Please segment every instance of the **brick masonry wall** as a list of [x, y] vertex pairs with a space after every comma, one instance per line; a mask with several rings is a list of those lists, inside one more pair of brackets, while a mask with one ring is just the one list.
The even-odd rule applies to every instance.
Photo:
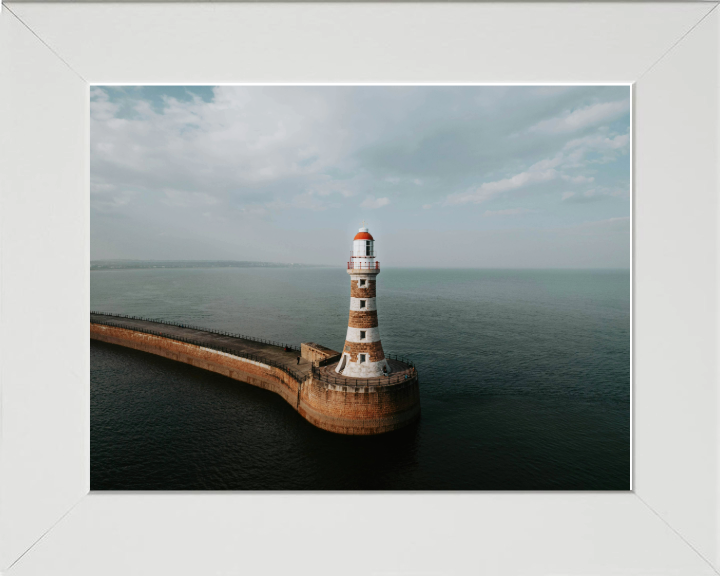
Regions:
[[363, 288], [359, 288], [357, 280], [351, 280], [351, 297], [356, 298], [376, 298], [376, 281], [372, 280], [366, 280], [367, 287]]
[[329, 389], [325, 382], [314, 379], [303, 385], [298, 411], [311, 423], [323, 429], [342, 434], [369, 435], [387, 432], [401, 428], [417, 420], [420, 416], [419, 384], [417, 377], [394, 385], [360, 388], [366, 392], [349, 392], [350, 387], [340, 391]]
[[363, 328], [378, 327], [378, 320], [377, 311], [351, 311], [349, 313], [349, 319], [348, 326], [355, 328]]
[[348, 386], [341, 390], [329, 389], [327, 383], [310, 378], [301, 384], [293, 378], [277, 368], [217, 351], [161, 337], [125, 329], [91, 323], [91, 338], [151, 353], [221, 374], [240, 381], [272, 391], [280, 395], [313, 425], [332, 432], [350, 435], [372, 435], [398, 429], [415, 421], [420, 417], [419, 383], [417, 377], [393, 385], [373, 387], [358, 387]]
[[381, 341], [361, 343], [346, 341], [343, 352], [351, 354], [350, 355], [352, 362], [357, 362], [359, 353], [364, 353], [369, 355], [366, 361], [373, 362], [377, 362], [385, 358], [382, 346]]

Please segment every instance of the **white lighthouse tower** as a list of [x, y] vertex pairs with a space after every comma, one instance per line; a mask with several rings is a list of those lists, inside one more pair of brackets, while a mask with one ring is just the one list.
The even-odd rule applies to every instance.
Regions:
[[344, 349], [336, 371], [344, 376], [362, 378], [377, 377], [390, 372], [390, 366], [385, 358], [380, 338], [376, 299], [376, 278], [380, 271], [380, 265], [375, 259], [374, 239], [364, 225], [354, 237], [351, 257], [346, 269], [351, 278], [351, 295], [348, 327]]

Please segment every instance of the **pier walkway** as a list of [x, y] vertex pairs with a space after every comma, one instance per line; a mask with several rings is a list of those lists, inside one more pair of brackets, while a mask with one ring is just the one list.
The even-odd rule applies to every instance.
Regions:
[[276, 343], [215, 330], [167, 323], [162, 321], [116, 315], [91, 312], [90, 322], [145, 332], [157, 333], [168, 338], [189, 341], [197, 345], [205, 345], [209, 348], [218, 349], [222, 348], [240, 355], [251, 355], [257, 357], [258, 361], [266, 360], [270, 363], [283, 368], [289, 373], [297, 376], [299, 380], [307, 378], [311, 374], [312, 363], [302, 357], [298, 366], [297, 361], [300, 351], [296, 346], [291, 346], [288, 352], [284, 351], [282, 343]]

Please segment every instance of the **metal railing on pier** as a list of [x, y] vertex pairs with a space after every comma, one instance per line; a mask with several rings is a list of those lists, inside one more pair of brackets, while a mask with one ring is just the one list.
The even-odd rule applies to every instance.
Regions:
[[[259, 355], [239, 351], [215, 344], [178, 335], [165, 333], [139, 326], [129, 326], [107, 320], [95, 318], [90, 320], [93, 323], [130, 330], [178, 341], [226, 353], [235, 356], [259, 362], [277, 368], [291, 376], [299, 382], [305, 382], [312, 374], [301, 374], [277, 362]], [[283, 347], [299, 352], [299, 348], [294, 346], [279, 344], [272, 341], [237, 335], [222, 331], [197, 327], [185, 324], [177, 324], [166, 321], [156, 320], [133, 316], [91, 311], [91, 314], [121, 319], [139, 320], [183, 328], [187, 328], [232, 337]]]
[[297, 352], [301, 351], [300, 347], [290, 344], [280, 343], [272, 340], [268, 340], [245, 335], [237, 334], [211, 328], [200, 327], [184, 323], [177, 323], [165, 320], [128, 315], [110, 313], [95, 311], [91, 311], [90, 314], [120, 318], [144, 321], [191, 329], [221, 335], [236, 338], [279, 347], [286, 348]]

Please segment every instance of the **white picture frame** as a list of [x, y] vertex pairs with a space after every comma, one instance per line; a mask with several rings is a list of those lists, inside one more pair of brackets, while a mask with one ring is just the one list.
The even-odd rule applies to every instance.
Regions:
[[[716, 2], [609, 3], [283, 3], [7, 3], [0, 12], [0, 491], [0, 570], [14, 576], [45, 574], [347, 574], [356, 575], [535, 574], [653, 574], [712, 575], [720, 570], [719, 302], [720, 14]], [[633, 283], [632, 339], [633, 489], [627, 492], [306, 493], [89, 493], [89, 85], [94, 84], [165, 84], [233, 83], [627, 83], [633, 85]]]

